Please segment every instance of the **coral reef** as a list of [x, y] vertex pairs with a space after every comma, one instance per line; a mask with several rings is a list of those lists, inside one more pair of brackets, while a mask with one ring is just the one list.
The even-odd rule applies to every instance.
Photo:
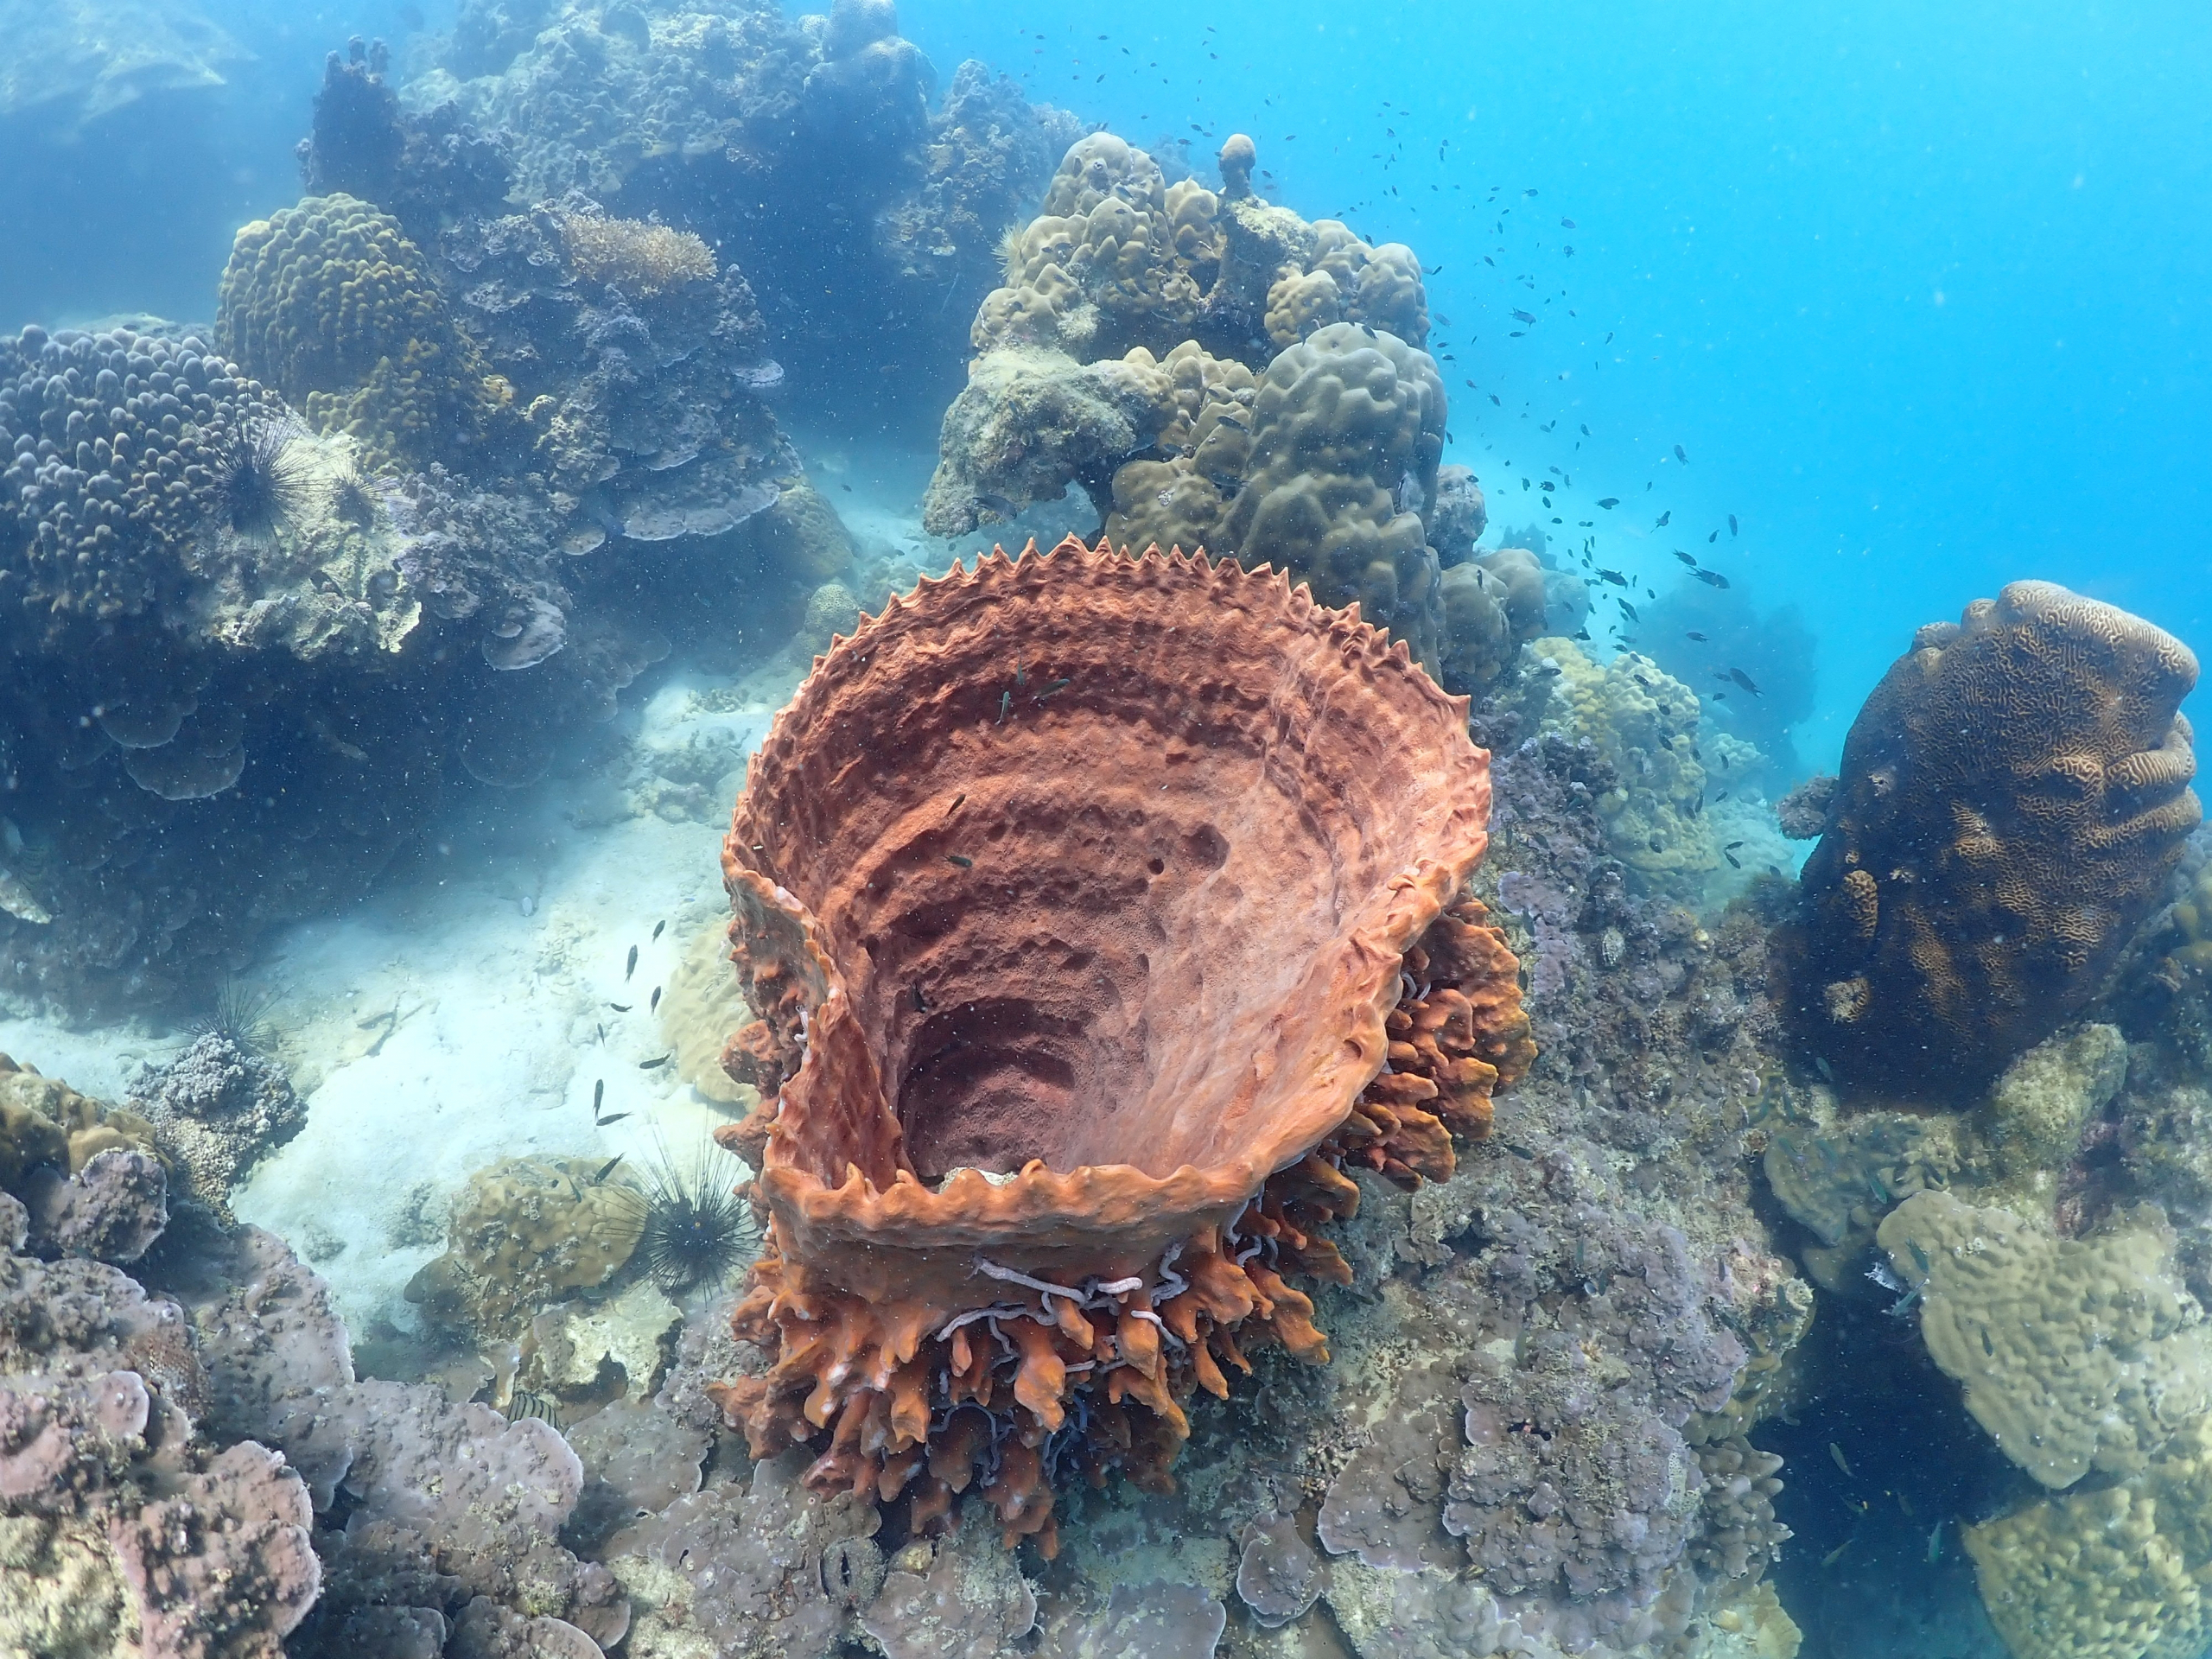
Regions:
[[1707, 774], [1701, 742], [1701, 709], [1695, 694], [1640, 654], [1623, 652], [1600, 667], [1571, 639], [1547, 637], [1530, 644], [1538, 671], [1523, 678], [1525, 717], [1536, 730], [1588, 741], [1607, 764], [1614, 782], [1598, 799], [1610, 852], [1624, 864], [1638, 892], [1696, 905], [1723, 866], [1722, 849], [1706, 818]]
[[[485, 15], [456, 28], [444, 68], [411, 79], [403, 93], [416, 119], [435, 128], [500, 130], [513, 158], [513, 198], [535, 203], [582, 190], [621, 217], [657, 219], [724, 250], [743, 247], [747, 275], [762, 296], [776, 353], [833, 408], [849, 410], [921, 398], [933, 418], [957, 363], [957, 335], [942, 324], [972, 309], [997, 277], [995, 245], [1005, 223], [1027, 213], [1080, 124], [1065, 112], [1027, 103], [1014, 83], [972, 61], [958, 67], [937, 111], [926, 105], [936, 76], [883, 0], [840, 0], [827, 16], [787, 19], [768, 6], [642, 11], [625, 0], [571, 0], [534, 7], [531, 17]], [[911, 375], [855, 374], [846, 343], [857, 337]]]
[[27, 1235], [13, 1243], [44, 1255], [86, 1256], [124, 1264], [137, 1262], [167, 1225], [168, 1179], [152, 1124], [134, 1111], [109, 1107], [0, 1053], [0, 1187], [20, 1202]]
[[1973, 1090], [2082, 1007], [2152, 906], [2202, 813], [2187, 785], [2195, 770], [2189, 725], [2176, 709], [2197, 677], [2195, 657], [2169, 635], [2125, 613], [2047, 583], [2019, 582], [1967, 607], [1961, 625], [1927, 626], [1877, 688], [1853, 725], [1823, 836], [1803, 869], [1799, 913], [1780, 935], [1780, 986], [1801, 1041], [1846, 1080], [1940, 1096]]
[[168, 1063], [144, 1065], [127, 1087], [126, 1101], [154, 1125], [155, 1136], [171, 1164], [179, 1169], [194, 1198], [226, 1221], [230, 1219], [228, 1196], [262, 1157], [294, 1137], [304, 1125], [306, 1113], [280, 1064], [246, 1049], [235, 1036], [211, 1029]]
[[[1452, 1134], [1484, 1130], [1491, 1090], [1525, 1068], [1529, 1052], [1509, 957], [1458, 889], [1482, 851], [1485, 771], [1454, 707], [1366, 626], [1237, 569], [1068, 542], [1049, 556], [998, 556], [893, 606], [822, 661], [756, 757], [724, 851], [741, 970], [764, 1020], [734, 1039], [731, 1067], [763, 1087], [763, 1111], [718, 1136], [759, 1160], [772, 1230], [736, 1322], [776, 1363], [723, 1390], [760, 1455], [817, 1441], [810, 1482], [890, 1499], [910, 1489], [918, 1526], [976, 1483], [1009, 1535], [1052, 1535], [1054, 1470], [1076, 1460], [1156, 1483], [1189, 1429], [1180, 1400], [1269, 1337], [1309, 1360], [1326, 1356], [1307, 1298], [1282, 1275], [1344, 1271], [1320, 1225], [1357, 1207], [1345, 1165], [1409, 1181], [1450, 1173]], [[1327, 682], [1331, 719], [1302, 742], [1300, 779], [1274, 779], [1266, 734], [1304, 721], [1313, 694], [1200, 701], [1226, 658], [1253, 688]], [[1282, 902], [1281, 882], [1323, 864], [1295, 849], [1309, 833], [1340, 849], [1328, 911]], [[878, 761], [825, 791], [813, 780], [861, 731]], [[1161, 625], [1194, 605], [1217, 619], [1201, 635]], [[1065, 1110], [1077, 1095], [1122, 1103], [1103, 1119]], [[875, 941], [864, 962], [840, 959], [856, 928]], [[1052, 779], [1079, 756], [1081, 789]], [[1195, 1010], [1207, 1039], [1177, 1040]], [[882, 836], [887, 810], [912, 827]], [[1157, 919], [1133, 934], [1131, 906]]]
[[200, 346], [121, 332], [48, 336], [35, 328], [0, 346], [0, 438], [14, 453], [0, 522], [0, 588], [19, 602], [0, 607], [0, 708], [6, 711], [10, 887], [0, 980], [14, 995], [90, 1014], [118, 1002], [157, 1007], [262, 928], [362, 891], [437, 788], [422, 700], [409, 695], [406, 648], [423, 616], [399, 569], [397, 542], [341, 446], [305, 436], [274, 396]]
[[2153, 1213], [2140, 1224], [2092, 1240], [2064, 1240], [2005, 1210], [1966, 1205], [1948, 1192], [1929, 1191], [1912, 1196], [1885, 1219], [1877, 1236], [1896, 1274], [1917, 1293], [1922, 1334], [1935, 1363], [1962, 1386], [1967, 1408], [2006, 1454], [2046, 1487], [2069, 1487], [2093, 1468], [2119, 1475], [2139, 1472], [2168, 1440], [2212, 1406], [2212, 1370], [2202, 1311], [2171, 1272], [2172, 1239]]
[[321, 429], [353, 437], [366, 457], [381, 463], [451, 456], [478, 441], [503, 393], [486, 377], [472, 344], [457, 328], [429, 261], [391, 217], [358, 198], [342, 194], [312, 197], [240, 229], [220, 283], [216, 322], [218, 348], [276, 388]]
[[[1719, 700], [1707, 702], [1707, 716], [1714, 729], [1750, 743], [1767, 756], [1774, 775], [1764, 781], [1770, 794], [1802, 772], [1790, 732], [1812, 714], [1820, 650], [1814, 632], [1793, 604], [1762, 613], [1741, 588], [1720, 588], [1687, 577], [1643, 610], [1634, 635], [1651, 658], [1685, 684], [1719, 691]], [[1730, 671], [1740, 671], [1758, 687], [1756, 694], [1745, 690]]]
[[[946, 411], [923, 518], [931, 534], [958, 536], [1080, 484], [1116, 545], [1205, 550], [1287, 570], [1329, 607], [1358, 601], [1366, 618], [1409, 641], [1425, 665], [1448, 664], [1454, 690], [1479, 690], [1500, 672], [1493, 621], [1462, 580], [1447, 596], [1423, 515], [1437, 511], [1446, 397], [1433, 360], [1419, 349], [1427, 330], [1418, 260], [1398, 244], [1371, 249], [1332, 220], [1312, 226], [1243, 192], [1212, 193], [1189, 178], [1170, 184], [1153, 157], [1107, 132], [1081, 138], [1063, 158], [1039, 214], [1006, 245], [1006, 280], [976, 314], [968, 383]], [[1470, 547], [1481, 527], [1479, 492], [1456, 480], [1452, 528]], [[1248, 176], [1254, 149], [1240, 134], [1224, 148], [1224, 178]]]
[[353, 38], [344, 58], [331, 52], [315, 104], [311, 134], [296, 147], [303, 193], [310, 197], [343, 194], [370, 202], [397, 219], [409, 239], [423, 248], [473, 217], [498, 215], [504, 209], [513, 172], [500, 137], [477, 133], [450, 105], [420, 119], [404, 113], [385, 79], [389, 57], [383, 42]]

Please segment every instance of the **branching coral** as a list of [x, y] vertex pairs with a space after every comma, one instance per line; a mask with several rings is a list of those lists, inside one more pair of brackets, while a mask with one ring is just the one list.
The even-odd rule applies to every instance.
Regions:
[[1236, 567], [1070, 543], [1046, 557], [1001, 556], [896, 603], [822, 660], [757, 757], [724, 849], [740, 965], [761, 1015], [731, 1057], [775, 1101], [723, 1138], [759, 1159], [771, 1234], [736, 1323], [775, 1363], [721, 1391], [760, 1453], [812, 1442], [812, 1484], [912, 1500], [912, 1522], [926, 1529], [976, 1485], [1009, 1534], [1052, 1539], [1052, 1485], [1079, 1465], [1159, 1484], [1188, 1429], [1179, 1398], [1198, 1386], [1222, 1395], [1246, 1344], [1271, 1339], [1313, 1361], [1328, 1350], [1290, 1275], [1344, 1276], [1324, 1224], [1357, 1207], [1348, 1165], [1414, 1183], [1453, 1167], [1452, 1135], [1484, 1132], [1491, 1090], [1522, 1071], [1531, 1054], [1511, 957], [1461, 888], [1484, 848], [1488, 768], [1455, 704], [1370, 626]]
[[556, 215], [570, 263], [578, 276], [589, 282], [614, 284], [648, 298], [689, 282], [711, 280], [719, 270], [713, 253], [697, 235], [663, 225], [591, 213], [563, 212]]
[[2202, 813], [2188, 785], [2195, 769], [2190, 724], [2177, 710], [2196, 678], [2196, 659], [2181, 643], [2139, 618], [2046, 582], [2018, 582], [1967, 607], [1961, 625], [1923, 627], [1853, 721], [1822, 840], [1805, 865], [1798, 916], [1778, 937], [1783, 990], [1802, 1042], [1847, 1079], [1946, 1096], [1975, 1089], [2082, 1007], [2154, 904]]

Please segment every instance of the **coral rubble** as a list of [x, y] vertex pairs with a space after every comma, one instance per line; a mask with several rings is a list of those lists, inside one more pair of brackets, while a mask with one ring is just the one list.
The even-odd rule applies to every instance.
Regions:
[[[1460, 889], [1483, 850], [1487, 772], [1455, 707], [1368, 626], [1236, 567], [1070, 542], [1046, 557], [999, 556], [893, 604], [824, 657], [756, 759], [724, 850], [741, 968], [762, 1019], [732, 1051], [764, 1093], [763, 1110], [722, 1136], [759, 1160], [771, 1233], [736, 1325], [776, 1361], [722, 1392], [760, 1455], [811, 1443], [810, 1484], [910, 1503], [913, 1525], [926, 1528], [974, 1484], [1011, 1536], [1052, 1534], [1053, 1489], [1077, 1465], [1158, 1484], [1189, 1429], [1182, 1401], [1269, 1338], [1313, 1361], [1328, 1351], [1291, 1275], [1342, 1278], [1344, 1262], [1320, 1229], [1358, 1208], [1350, 1167], [1411, 1183], [1451, 1173], [1453, 1135], [1484, 1132], [1492, 1089], [1525, 1069], [1530, 1053], [1510, 957]], [[1283, 884], [1326, 872], [1325, 899], [1286, 903]]]

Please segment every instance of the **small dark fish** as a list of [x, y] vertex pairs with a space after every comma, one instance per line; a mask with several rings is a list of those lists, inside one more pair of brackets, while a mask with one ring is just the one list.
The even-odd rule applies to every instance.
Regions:
[[1063, 677], [1049, 683], [1042, 690], [1035, 700], [1040, 703], [1045, 700], [1071, 683], [1069, 678]]
[[1583, 436], [1587, 437], [1591, 436], [1590, 429], [1586, 424], [1582, 424], [1580, 429]]
[[1014, 668], [1014, 685], [1016, 689], [1022, 689], [1026, 684], [1026, 669], [1020, 659], [1017, 658]]
[[1526, 325], [1532, 325], [1537, 320], [1534, 315], [1524, 311], [1516, 310], [1510, 314], [1516, 320]]
[[1640, 617], [1636, 609], [1624, 600], [1617, 597], [1616, 603], [1631, 622], [1640, 622]]
[[594, 1116], [598, 1116], [603, 1100], [605, 1082], [601, 1079], [594, 1082]]
[[1441, 264], [1433, 267], [1425, 268], [1425, 274], [1430, 276], [1440, 274], [1445, 267]]
[[1697, 578], [1717, 588], [1725, 589], [1731, 586], [1726, 578], [1717, 572], [1710, 569], [1701, 569], [1695, 572]]
[[1613, 585], [1624, 588], [1628, 587], [1628, 579], [1621, 573], [1611, 569], [1600, 569], [1594, 573], [1601, 579]]
[[595, 1127], [606, 1127], [623, 1121], [632, 1114], [628, 1112], [621, 1112], [601, 1117], [594, 1117]]
[[1732, 537], [1738, 534], [1738, 520], [1735, 515], [1732, 513], [1727, 518], [1727, 523]]
[[605, 1164], [595, 1173], [589, 1184], [595, 1186], [602, 1184], [621, 1161], [626, 1154], [618, 1154]]
[[1694, 556], [1681, 550], [1672, 550], [1674, 556], [1693, 569], [1697, 567], [1697, 562]]
[[1669, 523], [1671, 517], [1671, 509], [1663, 512], [1656, 521], [1655, 527], [1666, 527]]
[[1586, 625], [1581, 628], [1572, 637], [1579, 640], [1589, 641], [1592, 638]]
[[963, 869], [972, 868], [974, 861], [972, 858], [967, 855], [955, 854], [946, 855], [947, 861], [957, 868]]
[[1003, 723], [1010, 709], [1012, 696], [1012, 691], [1002, 691], [1001, 706], [997, 723]]
[[665, 1053], [662, 1056], [645, 1062], [639, 1063], [639, 1070], [654, 1070], [668, 1063], [672, 1058], [672, 1053]]
[[595, 1023], [595, 1028], [597, 1035], [596, 1040], [604, 1044], [606, 1033], [603, 1023]]
[[649, 1004], [649, 1012], [657, 1011], [658, 1003], [663, 995], [661, 987], [656, 987], [653, 991]]
[[1415, 474], [1409, 469], [1402, 473], [1393, 493], [1395, 510], [1400, 513], [1419, 513], [1426, 505], [1425, 494]]
[[1711, 694], [1712, 701], [1725, 701], [1726, 697], [1726, 693], [1717, 691]]
[[1578, 228], [1575, 222], [1570, 219], [1562, 218], [1560, 223], [1561, 228], [1573, 230]]
[[1618, 505], [1618, 498], [1609, 498], [1601, 499], [1597, 504], [1601, 509], [1610, 510]]
[[957, 811], [965, 801], [966, 796], [964, 791], [956, 797], [948, 811]]
[[1759, 689], [1751, 678], [1741, 668], [1731, 667], [1728, 677], [1743, 690], [1755, 696], [1761, 695]]
[[634, 971], [639, 957], [639, 948], [633, 945], [629, 950], [626, 968], [625, 977], [626, 982], [630, 979]]
[[1684, 447], [1678, 443], [1674, 448], [1674, 454], [1679, 463], [1687, 464], [1688, 459]]
[[1708, 538], [1708, 544], [1712, 544], [1717, 542], [1718, 531], [1716, 530], [1709, 534]]
[[1245, 423], [1233, 416], [1224, 414], [1217, 417], [1218, 424], [1225, 425], [1249, 435], [1251, 429]]
[[1701, 643], [1707, 642], [1707, 636], [1696, 631], [1687, 631], [1685, 637], [1691, 640]]
[[665, 929], [666, 923], [664, 919], [657, 922], [651, 937], [652, 940], [657, 941]]
[[626, 1013], [632, 1011], [632, 1005], [626, 1005], [616, 1004], [610, 1001], [607, 1006], [612, 1010], [620, 1013]]
[[977, 494], [976, 499], [978, 505], [994, 513], [1001, 521], [1010, 521], [1017, 516], [1019, 510], [1010, 499], [1000, 494], [985, 493]]
[[1733, 851], [1744, 845], [1744, 842], [1740, 839], [1726, 844], [1723, 851]]
[[1728, 798], [1730, 791], [1727, 788], [1722, 788], [1713, 798], [1717, 803]]
[[1723, 855], [1732, 868], [1740, 870], [1742, 867], [1740, 862], [1735, 856], [1733, 853], [1724, 849]]
[[1536, 197], [1539, 194], [1536, 188], [1527, 188], [1522, 194], [1524, 200]]

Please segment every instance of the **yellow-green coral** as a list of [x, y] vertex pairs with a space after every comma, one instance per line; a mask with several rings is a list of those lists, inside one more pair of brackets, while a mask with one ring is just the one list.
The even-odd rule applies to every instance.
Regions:
[[1967, 1529], [1964, 1536], [1986, 1607], [2015, 1659], [2196, 1659], [2212, 1638], [2212, 1419], [2198, 1421], [2145, 1471], [2106, 1490], [2058, 1495], [1996, 1520]]
[[608, 217], [603, 214], [564, 213], [556, 215], [572, 269], [587, 281], [617, 284], [641, 296], [651, 296], [693, 281], [712, 279], [719, 270], [713, 253], [697, 235], [659, 224]]
[[0, 1187], [14, 1187], [29, 1169], [46, 1163], [77, 1174], [96, 1154], [113, 1148], [156, 1152], [154, 1126], [140, 1115], [81, 1095], [57, 1078], [50, 1078], [0, 1053]]
[[1618, 781], [1597, 801], [1610, 849], [1647, 891], [1682, 902], [1694, 902], [1707, 874], [1720, 867], [1720, 851], [1701, 813], [1707, 778], [1699, 753], [1700, 704], [1691, 690], [1640, 653], [1624, 652], [1602, 667], [1592, 662], [1572, 639], [1553, 637], [1534, 641], [1530, 650], [1548, 668], [1535, 712], [1544, 730], [1590, 741], [1612, 766]]
[[220, 348], [256, 377], [275, 386], [324, 432], [346, 432], [375, 461], [428, 460], [446, 445], [474, 435], [499, 398], [467, 340], [456, 328], [422, 254], [393, 219], [350, 195], [311, 197], [238, 231], [219, 291], [217, 331]]
[[421, 1270], [408, 1287], [408, 1298], [449, 1322], [465, 1323], [480, 1335], [512, 1334], [530, 1314], [569, 1293], [601, 1287], [628, 1262], [640, 1236], [645, 1207], [636, 1189], [601, 1179], [603, 1160], [566, 1158], [511, 1158], [479, 1171], [454, 1204], [447, 1252]]
[[2167, 1440], [2212, 1407], [2212, 1344], [2201, 1308], [2173, 1272], [2173, 1236], [2150, 1206], [2120, 1230], [2085, 1239], [2064, 1238], [2005, 1209], [1969, 1206], [1946, 1192], [1924, 1191], [1907, 1200], [1882, 1222], [1876, 1236], [1897, 1275], [1919, 1293], [1922, 1336], [1936, 1365], [1961, 1384], [1966, 1408], [2005, 1454], [2045, 1486], [2069, 1486], [2093, 1469], [2124, 1475], [2142, 1471]]

